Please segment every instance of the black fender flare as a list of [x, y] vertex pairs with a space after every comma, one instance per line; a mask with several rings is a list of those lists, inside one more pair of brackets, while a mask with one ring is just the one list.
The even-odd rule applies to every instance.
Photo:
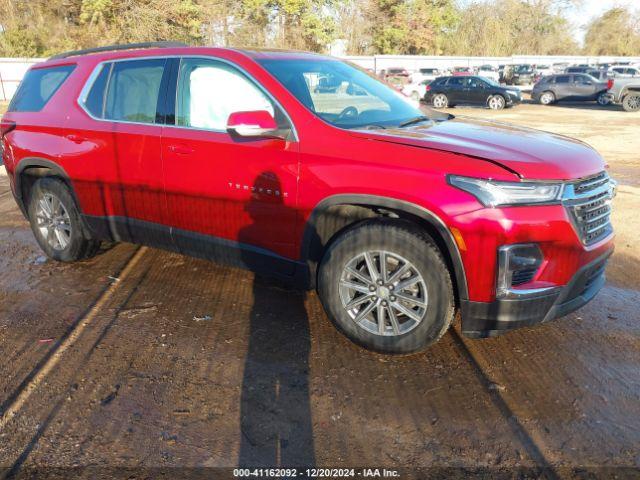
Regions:
[[316, 225], [319, 217], [330, 207], [342, 205], [351, 205], [380, 208], [407, 213], [428, 222], [440, 234], [451, 260], [459, 300], [468, 300], [468, 290], [465, 271], [460, 252], [452, 234], [442, 219], [431, 211], [417, 204], [393, 198], [363, 194], [337, 194], [324, 199], [315, 206], [305, 226], [300, 249], [301, 255], [301, 261], [307, 265], [310, 273], [311, 287], [315, 287], [315, 277], [320, 259], [315, 256], [313, 250], [313, 243], [316, 236]]

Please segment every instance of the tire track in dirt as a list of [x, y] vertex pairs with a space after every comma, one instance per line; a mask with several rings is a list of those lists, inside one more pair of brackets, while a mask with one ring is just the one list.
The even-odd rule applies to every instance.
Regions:
[[67, 350], [75, 344], [85, 330], [92, 322], [95, 317], [113, 296], [119, 286], [131, 273], [147, 250], [145, 246], [136, 251], [117, 276], [118, 280], [109, 285], [84, 315], [79, 318], [70, 329], [42, 360], [25, 380], [0, 408], [1, 413], [0, 420], [0, 430], [4, 429], [9, 421], [16, 416], [31, 396], [45, 380], [50, 373], [60, 361]]
[[496, 388], [495, 384], [486, 372], [478, 358], [463, 339], [459, 332], [455, 328], [451, 328], [450, 333], [454, 340], [454, 343], [460, 351], [462, 356], [468, 359], [480, 381], [486, 388], [489, 395], [495, 405], [502, 414], [515, 435], [526, 450], [531, 459], [534, 460], [537, 465], [541, 469], [539, 478], [547, 478], [554, 479], [561, 478], [553, 466], [554, 459], [550, 459], [545, 456], [544, 451], [550, 451], [545, 446], [541, 437], [537, 432], [526, 428], [515, 412], [507, 398], [501, 393], [500, 388]]
[[[65, 397], [61, 395], [42, 422], [38, 424], [36, 432], [26, 444], [23, 450], [11, 466], [0, 479], [12, 478], [17, 475], [42, 436], [46, 433], [51, 423], [56, 417], [65, 403]], [[100, 332], [81, 360], [86, 364], [98, 346], [113, 326], [120, 314], [127, 305], [149, 273], [150, 266], [147, 266], [133, 287], [126, 294], [124, 299], [114, 311], [108, 323], [102, 327]], [[99, 314], [102, 309], [113, 296], [115, 288], [110, 295], [108, 288], [91, 309], [87, 315], [80, 318], [85, 327]], [[143, 247], [134, 253], [119, 275], [115, 277], [119, 279], [111, 287], [124, 281], [135, 267], [144, 253], [145, 248]], [[78, 332], [78, 338], [82, 332]]]

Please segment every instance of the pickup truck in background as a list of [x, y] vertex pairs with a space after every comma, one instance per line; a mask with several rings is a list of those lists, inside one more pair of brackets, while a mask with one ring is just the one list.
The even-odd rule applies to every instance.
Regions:
[[621, 104], [624, 110], [628, 112], [636, 112], [640, 111], [640, 77], [631, 77], [629, 78], [615, 78], [609, 80], [608, 91], [608, 95], [611, 102], [615, 104]]

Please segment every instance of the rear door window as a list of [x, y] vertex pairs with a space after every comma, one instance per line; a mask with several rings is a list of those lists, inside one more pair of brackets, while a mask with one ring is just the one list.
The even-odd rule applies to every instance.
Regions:
[[567, 76], [560, 76], [556, 77], [555, 83], [558, 84], [566, 84], [570, 83], [570, 76], [566, 75]]
[[155, 124], [160, 90], [165, 66], [167, 59], [145, 59], [117, 62], [113, 63], [111, 74], [109, 78], [104, 108], [104, 114], [103, 118], [108, 120]]
[[464, 78], [462, 77], [450, 77], [448, 81], [447, 86], [462, 86], [464, 82]]
[[12, 100], [8, 110], [14, 112], [36, 112], [41, 111], [68, 77], [74, 69], [76, 65], [67, 65], [58, 67], [40, 68], [29, 70], [19, 87]]

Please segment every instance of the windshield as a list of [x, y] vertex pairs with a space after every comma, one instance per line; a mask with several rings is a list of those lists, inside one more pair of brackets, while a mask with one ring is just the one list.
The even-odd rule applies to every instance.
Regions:
[[398, 126], [407, 121], [425, 114], [414, 107], [406, 97], [359, 69], [347, 63], [329, 59], [259, 59], [260, 64], [273, 75], [307, 108], [325, 121], [341, 128], [359, 128], [369, 126], [385, 127]]
[[492, 86], [497, 87], [501, 87], [500, 83], [496, 81], [492, 78], [488, 77], [483, 77], [483, 81]]
[[515, 68], [515, 72], [518, 73], [529, 73], [533, 71], [532, 67], [529, 65], [520, 65]]

